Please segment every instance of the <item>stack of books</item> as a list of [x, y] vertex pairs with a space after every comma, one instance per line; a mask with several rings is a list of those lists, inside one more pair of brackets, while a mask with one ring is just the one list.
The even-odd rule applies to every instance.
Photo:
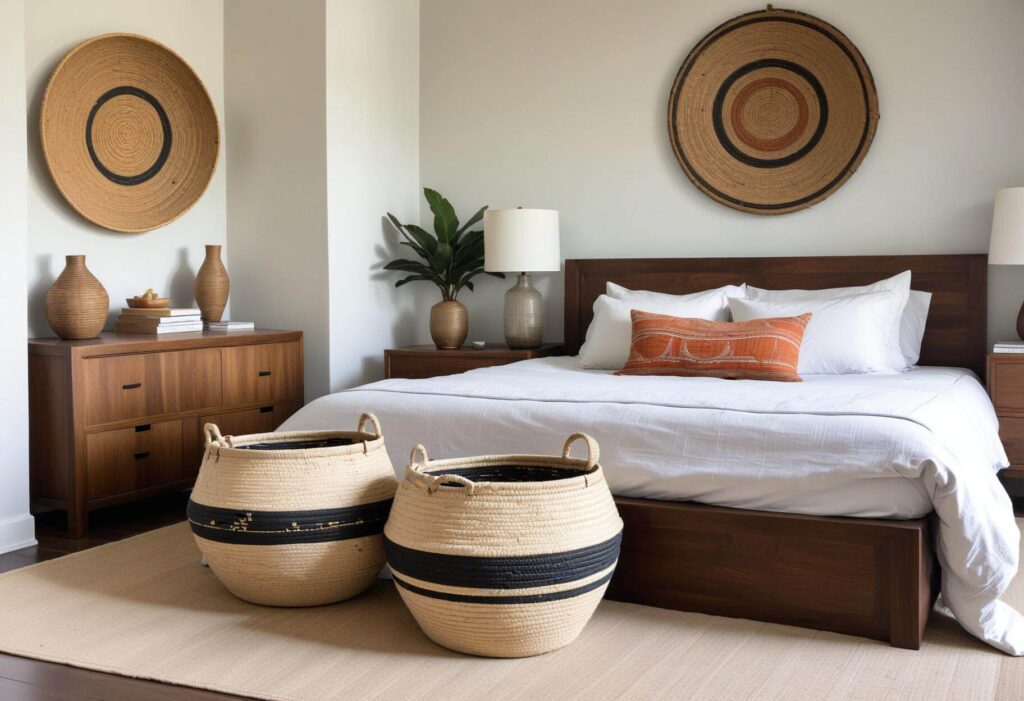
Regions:
[[136, 308], [123, 308], [122, 312], [115, 325], [115, 331], [125, 333], [148, 334], [158, 334], [203, 331], [203, 323], [201, 319], [200, 310], [187, 308], [162, 308], [158, 309]]
[[1024, 353], [1024, 341], [1005, 341], [1003, 342], [998, 342], [994, 344], [993, 351], [995, 353]]
[[254, 330], [255, 326], [253, 321], [236, 321], [224, 320], [216, 322], [206, 322], [205, 326], [206, 330], [213, 332], [222, 332], [237, 331]]

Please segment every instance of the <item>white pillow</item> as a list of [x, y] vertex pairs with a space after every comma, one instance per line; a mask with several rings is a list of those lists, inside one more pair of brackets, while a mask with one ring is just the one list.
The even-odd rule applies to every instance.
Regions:
[[749, 299], [781, 302], [811, 299], [831, 299], [885, 291], [906, 291], [908, 295], [908, 302], [902, 311], [899, 321], [899, 345], [904, 367], [912, 366], [918, 363], [926, 319], [931, 298], [931, 293], [910, 290], [912, 272], [908, 270], [894, 276], [869, 285], [861, 286], [815, 290], [768, 290], [746, 285], [746, 297]]
[[583, 368], [619, 370], [623, 367], [628, 357], [632, 339], [632, 325], [630, 311], [634, 309], [680, 317], [722, 321], [729, 321], [729, 305], [725, 287], [687, 295], [663, 295], [659, 293], [648, 293], [659, 297], [636, 301], [617, 300], [607, 295], [600, 295], [594, 302], [594, 317], [587, 330], [586, 339], [579, 352], [577, 363]]
[[[693, 294], [679, 295], [642, 290], [631, 290], [615, 283], [608, 281], [606, 285], [606, 294], [612, 298], [630, 303], [657, 302], [670, 302], [674, 300], [682, 300], [693, 296]], [[746, 285], [742, 284], [738, 286], [728, 285], [707, 292], [723, 291], [726, 298], [735, 297], [746, 297]], [[723, 303], [728, 314], [727, 301]], [[706, 294], [706, 292], [699, 292], [694, 294]], [[729, 320], [727, 315], [724, 320]]]
[[[828, 375], [898, 371], [903, 369], [902, 359], [894, 342], [893, 329], [906, 303], [906, 293], [879, 292], [831, 299], [774, 302], [761, 300], [729, 299], [733, 318], [736, 322], [764, 318], [791, 317], [810, 312], [812, 316], [804, 334], [798, 365], [798, 373]], [[896, 367], [892, 365], [894, 351], [899, 356]]]

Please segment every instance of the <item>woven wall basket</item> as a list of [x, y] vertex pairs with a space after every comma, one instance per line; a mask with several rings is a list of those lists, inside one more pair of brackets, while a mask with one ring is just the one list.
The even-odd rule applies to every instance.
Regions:
[[355, 596], [372, 584], [385, 561], [381, 535], [397, 484], [376, 417], [364, 413], [355, 432], [291, 432], [222, 437], [214, 424], [206, 424], [207, 445], [201, 469], [186, 511], [195, 540], [214, 573], [228, 589], [238, 597], [257, 604], [281, 606], [307, 606], [325, 604]]
[[803, 209], [823, 200], [842, 186], [858, 167], [870, 147], [879, 118], [877, 94], [868, 65], [852, 42], [829, 23], [799, 12], [771, 9], [745, 14], [725, 22], [703, 38], [687, 56], [675, 79], [669, 102], [668, 127], [673, 150], [685, 174], [704, 193], [726, 206], [758, 214], [779, 214]]
[[[414, 450], [385, 529], [385, 550], [399, 593], [426, 634], [441, 645], [461, 652], [492, 657], [526, 657], [561, 648], [579, 635], [604, 594], [618, 558], [622, 524], [598, 462], [598, 446], [591, 437], [577, 433], [567, 440], [562, 457], [506, 455], [430, 461], [421, 445]], [[570, 446], [578, 439], [586, 440], [590, 453], [586, 459], [569, 458]]]
[[57, 188], [78, 213], [101, 227], [122, 232], [142, 232], [165, 225], [185, 213], [203, 194], [215, 169], [219, 148], [219, 126], [213, 103], [198, 76], [175, 52], [148, 38], [126, 34], [109, 34], [90, 39], [71, 50], [56, 68], [47, 87], [41, 108], [40, 131], [44, 157]]

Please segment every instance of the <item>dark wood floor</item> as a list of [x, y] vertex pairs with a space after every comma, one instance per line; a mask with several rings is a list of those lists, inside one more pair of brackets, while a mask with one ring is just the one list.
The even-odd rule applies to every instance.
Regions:
[[[207, 700], [239, 698], [211, 692], [112, 675], [9, 655], [0, 654], [0, 700], [14, 701], [67, 699], [71, 700], [100, 699], [107, 701], [136, 701], [140, 699], [175, 701], [187, 699]], [[90, 515], [90, 537], [75, 540], [66, 536], [63, 511], [36, 515], [36, 537], [38, 545], [0, 555], [0, 573], [121, 539], [183, 520], [188, 495], [178, 493], [157, 497], [133, 504], [105, 509]]]
[[[0, 700], [13, 701], [69, 699], [73, 700], [98, 699], [113, 701], [147, 699], [174, 701], [185, 699], [213, 700], [239, 698], [220, 694], [96, 672], [8, 655], [0, 654]], [[36, 516], [36, 537], [39, 545], [0, 555], [0, 573], [121, 539], [183, 520], [188, 495], [178, 493], [157, 497], [133, 504], [105, 509], [90, 515], [90, 537], [75, 540], [67, 537], [63, 512], [52, 512]], [[1014, 507], [1018, 516], [1024, 515], [1024, 498], [1014, 498]]]

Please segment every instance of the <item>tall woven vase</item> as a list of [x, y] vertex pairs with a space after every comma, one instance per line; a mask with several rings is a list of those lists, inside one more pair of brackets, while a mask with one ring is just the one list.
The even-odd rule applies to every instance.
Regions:
[[454, 349], [460, 348], [467, 338], [468, 332], [468, 312], [465, 306], [454, 300], [446, 300], [432, 306], [430, 313], [430, 333], [435, 345], [439, 350]]
[[[555, 650], [573, 641], [581, 632], [604, 594], [617, 562], [623, 525], [603, 476], [596, 441], [584, 434], [574, 434], [566, 442], [561, 456], [503, 455], [429, 461], [423, 446], [415, 447], [384, 530], [384, 547], [397, 589], [423, 631], [440, 645], [466, 653], [494, 657], [526, 657]], [[569, 457], [571, 445], [582, 438], [590, 450], [587, 458]]]
[[224, 437], [214, 424], [206, 424], [207, 443], [203, 462], [186, 511], [197, 545], [216, 576], [232, 594], [253, 603], [277, 606], [313, 606], [335, 602], [357, 595], [373, 583], [384, 563], [382, 532], [397, 484], [377, 419], [371, 414], [363, 414], [355, 431], [285, 432]]
[[103, 286], [86, 267], [84, 255], [67, 255], [65, 268], [46, 294], [46, 312], [48, 322], [54, 332], [62, 339], [72, 340], [96, 338], [102, 330], [107, 320], [109, 305], [109, 297]]
[[206, 257], [196, 277], [195, 284], [195, 297], [200, 310], [203, 321], [210, 322], [220, 321], [229, 296], [230, 282], [227, 271], [221, 259], [221, 245], [206, 245]]

